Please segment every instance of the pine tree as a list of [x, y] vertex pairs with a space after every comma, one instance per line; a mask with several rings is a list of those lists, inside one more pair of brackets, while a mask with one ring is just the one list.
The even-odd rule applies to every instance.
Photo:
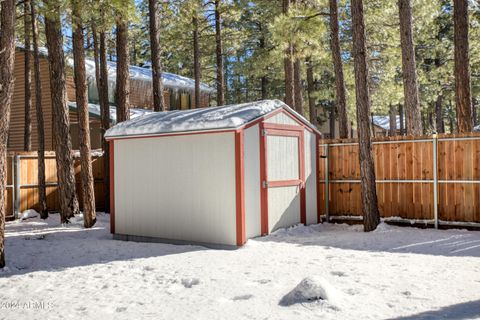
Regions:
[[103, 154], [104, 182], [105, 212], [110, 213], [110, 164], [109, 143], [106, 141], [105, 136], [106, 131], [110, 128], [110, 110], [108, 92], [108, 79], [107, 56], [106, 34], [103, 30], [100, 34], [100, 50], [99, 54], [100, 70], [100, 89], [99, 93], [101, 113], [101, 123], [102, 145]]
[[82, 14], [82, 5], [79, 0], [72, 0], [73, 49], [74, 61], [74, 74], [76, 101], [79, 123], [80, 156], [81, 164], [81, 179], [82, 183], [84, 227], [91, 228], [96, 221], [94, 185], [91, 157], [90, 136], [88, 101], [87, 83], [85, 61], [84, 36]]
[[331, 49], [335, 76], [336, 102], [336, 107], [338, 112], [339, 130], [339, 134], [340, 138], [348, 138], [348, 124], [346, 100], [346, 92], [341, 54], [339, 35], [338, 10], [337, 0], [329, 0], [330, 12]]
[[473, 128], [472, 102], [471, 95], [470, 70], [469, 49], [468, 31], [469, 29], [468, 16], [468, 0], [454, 0], [454, 28], [455, 60], [455, 91], [458, 131], [460, 133], [472, 132]]
[[[294, 109], [296, 109], [295, 102], [295, 87], [294, 74], [293, 51], [293, 45], [289, 42], [285, 51], [284, 61], [285, 83], [285, 103]], [[291, 1], [289, 0], [283, 0], [283, 14], [286, 15], [288, 14]]]
[[158, 0], [148, 0], [149, 4], [149, 16], [150, 38], [151, 58], [152, 62], [153, 92], [153, 106], [155, 111], [165, 111], [166, 107], [163, 92], [162, 72], [161, 55], [159, 27], [159, 19], [158, 15], [159, 13]]
[[117, 58], [116, 81], [116, 91], [117, 123], [119, 123], [128, 120], [130, 117], [129, 108], [130, 110], [130, 100], [129, 61], [128, 29], [128, 21], [126, 15], [119, 10], [116, 19], [116, 50]]
[[200, 83], [201, 79], [200, 68], [200, 59], [199, 36], [199, 27], [197, 14], [198, 14], [196, 10], [194, 10], [192, 19], [193, 31], [193, 54], [194, 66], [193, 64], [195, 83], [195, 94], [194, 92], [195, 100], [194, 107], [197, 108], [200, 106]]
[[372, 151], [370, 120], [370, 100], [368, 82], [367, 54], [363, 2], [362, 0], [351, 0], [353, 36], [353, 51], [356, 93], [358, 137], [359, 139], [359, 153], [361, 180], [362, 207], [364, 226], [364, 231], [370, 231], [375, 230], [380, 221], [377, 198], [374, 165], [374, 161]]
[[402, 58], [403, 81], [404, 85], [404, 95], [407, 124], [407, 135], [422, 135], [423, 131], [421, 117], [419, 98], [416, 75], [416, 67], [412, 28], [412, 10], [410, 0], [398, 0], [398, 5], [399, 9]]
[[50, 74], [50, 85], [53, 111], [54, 115], [53, 130], [54, 130], [57, 173], [59, 195], [61, 223], [65, 223], [69, 222], [69, 218], [78, 213], [79, 209], [78, 200], [76, 195], [75, 180], [73, 165], [72, 148], [69, 127], [69, 114], [67, 106], [66, 80], [63, 41], [60, 18], [60, 2], [55, 0], [48, 3], [48, 11], [45, 17], [45, 30], [47, 42], [48, 54], [48, 59]]
[[215, 0], [215, 29], [216, 51], [216, 70], [217, 74], [216, 78], [217, 96], [217, 105], [225, 105], [225, 96], [224, 89], [225, 85], [224, 80], [223, 54], [222, 35], [222, 25], [220, 9], [220, 0]]
[[24, 5], [24, 38], [25, 42], [24, 61], [24, 74], [25, 80], [24, 84], [25, 92], [24, 124], [24, 151], [31, 151], [31, 147], [32, 126], [31, 112], [32, 108], [32, 83], [31, 60], [31, 54], [30, 31], [31, 26], [30, 23], [31, 16], [30, 9], [30, 0], [24, 0], [23, 7]]
[[39, 197], [38, 206], [40, 217], [45, 220], [48, 216], [46, 193], [45, 160], [45, 135], [42, 102], [42, 84], [40, 76], [40, 58], [38, 42], [38, 31], [35, 5], [34, 0], [29, 1], [31, 16], [30, 23], [31, 21], [34, 67], [35, 91], [36, 126], [37, 130], [38, 148], [37, 152], [38, 160], [38, 185]]
[[6, 166], [7, 146], [8, 135], [10, 120], [10, 114], [12, 97], [14, 89], [14, 70], [15, 48], [15, 0], [5, 0], [1, 2], [0, 24], [2, 35], [0, 38], [0, 68], [3, 72], [0, 72], [0, 165], [0, 257], [0, 268], [5, 267], [5, 248], [4, 244], [5, 238], [5, 219], [6, 201], [5, 201], [7, 177]]

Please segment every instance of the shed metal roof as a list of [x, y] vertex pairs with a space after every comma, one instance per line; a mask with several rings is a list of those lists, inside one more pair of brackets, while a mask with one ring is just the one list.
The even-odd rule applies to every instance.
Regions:
[[319, 131], [304, 118], [280, 100], [263, 100], [261, 101], [216, 107], [212, 107], [184, 110], [178, 110], [162, 112], [156, 112], [140, 116], [135, 118], [118, 124], [108, 130], [105, 135], [106, 138], [149, 135], [155, 135], [180, 132], [209, 131], [227, 129], [237, 129], [276, 110], [283, 108], [293, 115], [304, 124], [320, 135]]

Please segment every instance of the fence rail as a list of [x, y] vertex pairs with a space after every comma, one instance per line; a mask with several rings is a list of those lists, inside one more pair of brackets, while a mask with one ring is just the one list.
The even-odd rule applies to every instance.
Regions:
[[[420, 221], [432, 221], [437, 228], [439, 224], [466, 223], [473, 224], [480, 223], [480, 134], [473, 133], [466, 135], [441, 135], [414, 137], [377, 138], [373, 142], [373, 148], [379, 209], [381, 217]], [[319, 210], [327, 219], [339, 217], [361, 217], [361, 183], [357, 140], [321, 140], [319, 145], [320, 157], [319, 174], [320, 199], [326, 204]]]
[[[11, 219], [18, 217], [19, 213], [31, 208], [38, 209], [39, 204], [38, 181], [38, 158], [36, 152], [9, 152], [7, 158], [7, 163], [6, 218]], [[49, 211], [54, 212], [59, 210], [58, 191], [58, 186], [55, 155], [55, 152], [45, 152], [45, 165], [47, 208]], [[104, 209], [103, 159], [100, 153], [92, 153], [92, 165], [95, 187], [95, 199], [97, 209]], [[74, 157], [74, 165], [77, 195], [81, 206], [82, 193], [81, 191], [80, 162], [79, 157]]]

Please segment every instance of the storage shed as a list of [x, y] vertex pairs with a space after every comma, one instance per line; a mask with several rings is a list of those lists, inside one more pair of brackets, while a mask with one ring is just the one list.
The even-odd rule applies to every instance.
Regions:
[[106, 138], [110, 143], [111, 197], [111, 232], [116, 239], [200, 243], [214, 245], [241, 246], [250, 238], [267, 234], [279, 228], [291, 226], [299, 223], [310, 224], [318, 222], [318, 195], [317, 191], [318, 141], [321, 135], [307, 120], [279, 100], [266, 100], [251, 103], [189, 110], [181, 110], [152, 113], [118, 124], [107, 131]]

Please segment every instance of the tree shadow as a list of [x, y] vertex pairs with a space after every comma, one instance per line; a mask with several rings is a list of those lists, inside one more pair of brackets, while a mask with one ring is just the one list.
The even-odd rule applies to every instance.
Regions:
[[422, 229], [411, 227], [390, 226], [382, 223], [376, 231], [365, 233], [362, 225], [350, 225], [325, 223], [316, 225], [305, 226], [298, 226], [277, 231], [269, 236], [255, 239], [262, 242], [269, 241], [295, 244], [299, 246], [320, 246], [351, 250], [379, 252], [425, 254], [439, 256], [461, 256], [480, 257], [480, 232], [476, 231]]
[[475, 300], [466, 302], [444, 307], [438, 310], [430, 311], [414, 314], [414, 315], [392, 318], [389, 320], [422, 320], [445, 319], [456, 319], [454, 320], [471, 319], [480, 318], [480, 300]]
[[161, 243], [144, 243], [114, 240], [109, 232], [108, 218], [100, 213], [97, 224], [91, 229], [85, 229], [80, 225], [62, 226], [51, 219], [59, 220], [58, 215], [51, 215], [47, 222], [37, 219], [27, 224], [13, 222], [7, 226], [6, 233], [5, 249], [7, 265], [10, 271], [0, 273], [0, 277], [8, 277], [40, 271], [56, 272], [69, 268], [85, 266], [96, 264], [106, 264], [114, 262], [165, 256], [175, 254], [180, 254], [208, 249], [204, 247], [191, 245], [172, 245]]

